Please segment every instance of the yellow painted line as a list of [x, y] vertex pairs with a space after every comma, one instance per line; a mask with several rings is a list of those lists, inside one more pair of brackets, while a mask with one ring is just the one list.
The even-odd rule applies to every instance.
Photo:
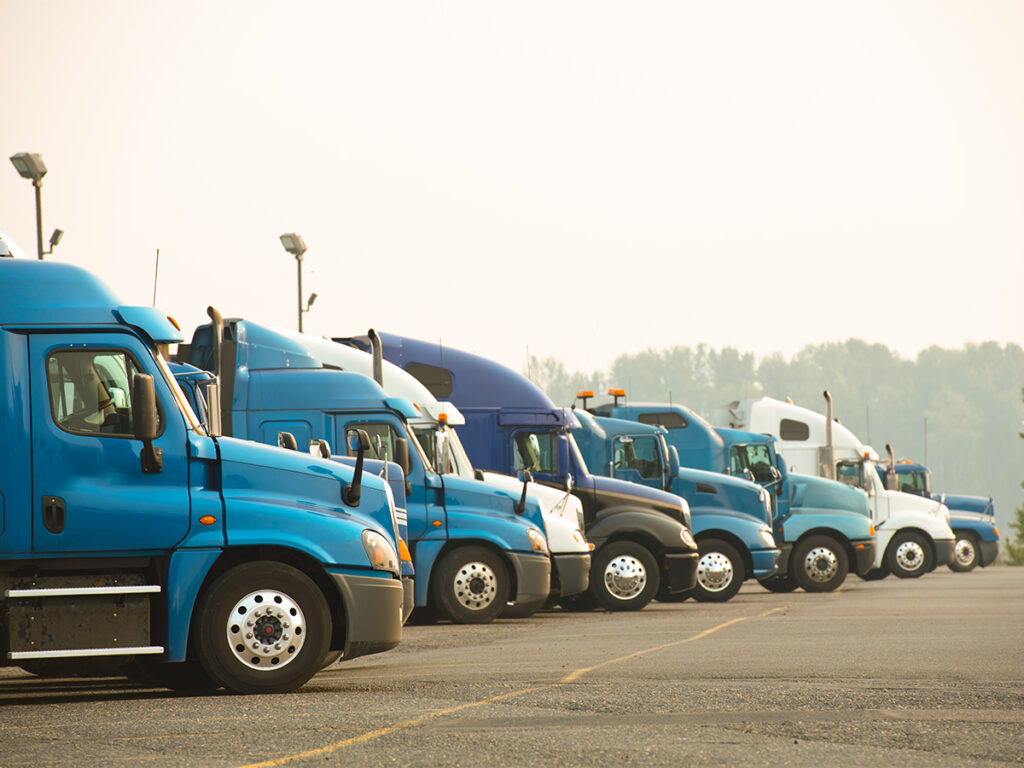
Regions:
[[299, 760], [323, 756], [351, 746], [373, 740], [401, 730], [407, 729], [446, 715], [528, 694], [533, 692], [555, 688], [574, 682], [583, 675], [598, 669], [672, 647], [700, 640], [718, 631], [751, 618], [762, 618], [787, 608], [783, 605], [756, 615], [735, 618], [686, 638], [658, 645], [576, 670], [555, 682], [539, 685], [510, 692], [485, 699], [431, 712], [322, 747], [267, 761], [246, 765], [241, 768], [271, 768]]

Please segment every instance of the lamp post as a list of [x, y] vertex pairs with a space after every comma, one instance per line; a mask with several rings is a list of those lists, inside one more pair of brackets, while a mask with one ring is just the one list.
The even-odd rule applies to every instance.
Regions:
[[303, 255], [307, 249], [302, 237], [295, 233], [288, 233], [280, 235], [280, 241], [287, 252], [295, 256], [297, 267], [298, 300], [297, 304], [298, 314], [298, 329], [301, 334], [303, 330], [303, 315], [315, 301], [316, 293], [311, 296], [307, 307], [303, 309], [302, 270]]
[[37, 242], [37, 252], [39, 260], [43, 260], [44, 255], [52, 253], [53, 249], [59, 242], [63, 234], [62, 230], [56, 229], [50, 239], [50, 246], [49, 250], [44, 251], [42, 233], [41, 194], [42, 180], [48, 171], [40, 154], [21, 152], [12, 156], [10, 160], [22, 177], [31, 180], [35, 191]]

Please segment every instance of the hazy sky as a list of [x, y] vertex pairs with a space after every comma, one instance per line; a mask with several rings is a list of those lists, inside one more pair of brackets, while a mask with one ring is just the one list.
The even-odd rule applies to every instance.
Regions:
[[[523, 368], [526, 352], [559, 356], [571, 369], [603, 367], [624, 350], [698, 343], [791, 354], [806, 343], [860, 337], [912, 354], [922, 347], [991, 339], [1024, 343], [1024, 83], [1024, 2], [754, 2], [580, 3], [182, 2], [0, 0], [0, 153], [42, 152], [50, 171], [44, 183], [44, 232], [67, 230], [55, 256], [99, 272], [129, 304], [152, 302], [154, 254], [160, 248], [158, 304], [191, 331], [212, 302], [225, 314], [295, 327], [295, 263], [277, 241], [281, 232], [298, 231], [306, 240], [305, 290], [319, 294], [305, 330], [331, 335], [362, 333], [369, 327], [435, 339]], [[31, 254], [35, 252], [32, 186], [0, 157], [0, 226]]]

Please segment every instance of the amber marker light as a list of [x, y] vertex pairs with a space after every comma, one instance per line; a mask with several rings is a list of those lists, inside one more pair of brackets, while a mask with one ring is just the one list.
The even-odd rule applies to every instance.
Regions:
[[872, 522], [869, 527], [869, 531], [871, 536], [875, 536], [875, 528]]
[[446, 425], [448, 424], [448, 415], [443, 412], [438, 414], [437, 420], [439, 424]]
[[994, 533], [997, 537], [999, 536], [999, 532], [997, 527], [994, 527]]
[[208, 526], [216, 523], [218, 519], [214, 516], [210, 515], [204, 515], [199, 518], [200, 524]]
[[590, 398], [594, 397], [594, 392], [591, 390], [581, 390], [576, 393], [576, 398]]
[[440, 527], [443, 523], [439, 520], [435, 520], [431, 522], [434, 527]]
[[617, 396], [624, 397], [626, 393], [624, 389], [620, 388], [608, 388], [607, 394], [611, 396]]
[[181, 328], [179, 324], [176, 320], [176, 319], [171, 316], [167, 316], [167, 320], [179, 331], [181, 331]]
[[412, 562], [411, 554], [404, 540], [399, 539], [399, 550], [400, 560], [404, 562]]

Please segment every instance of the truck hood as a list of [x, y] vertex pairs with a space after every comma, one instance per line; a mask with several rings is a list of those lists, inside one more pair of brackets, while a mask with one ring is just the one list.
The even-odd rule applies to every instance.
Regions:
[[924, 514], [934, 518], [948, 528], [949, 518], [949, 510], [945, 505], [932, 499], [897, 491], [885, 491], [889, 500], [890, 510], [890, 516], [900, 513], [913, 513]]
[[994, 506], [993, 499], [989, 497], [943, 494], [933, 494], [932, 498], [946, 505], [954, 518], [958, 512], [982, 515], [994, 517]]
[[[530, 483], [527, 492], [528, 501], [536, 501], [543, 516], [550, 546], [553, 552], [578, 551], [589, 551], [583, 534], [584, 516], [581, 500], [570, 493], [537, 483]], [[521, 494], [523, 482], [513, 476], [492, 472], [485, 472], [484, 477], [487, 485], [507, 491], [513, 494]], [[579, 539], [573, 536], [573, 532], [579, 533]]]
[[588, 478], [596, 495], [601, 499], [600, 507], [611, 506], [610, 502], [613, 498], [619, 504], [634, 504], [641, 507], [649, 507], [683, 523], [687, 528], [691, 529], [690, 511], [687, 502], [679, 496], [646, 486], [614, 478], [590, 474]]

